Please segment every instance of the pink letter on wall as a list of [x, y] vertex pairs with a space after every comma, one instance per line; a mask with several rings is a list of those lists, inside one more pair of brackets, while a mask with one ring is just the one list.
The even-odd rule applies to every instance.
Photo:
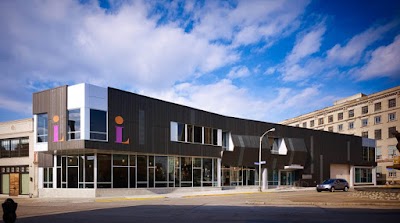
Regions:
[[53, 138], [53, 142], [58, 142], [59, 137], [59, 133], [58, 129], [59, 131], [58, 125], [54, 125], [53, 128], [53, 134], [54, 134]]
[[119, 126], [115, 126], [116, 132], [116, 143], [122, 143], [122, 133], [123, 127]]

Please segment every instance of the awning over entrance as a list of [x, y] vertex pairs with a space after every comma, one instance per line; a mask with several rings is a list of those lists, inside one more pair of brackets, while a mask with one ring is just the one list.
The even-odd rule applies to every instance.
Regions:
[[284, 169], [289, 171], [294, 170], [300, 170], [304, 169], [304, 166], [295, 164], [291, 164], [293, 165], [285, 166], [284, 165]]

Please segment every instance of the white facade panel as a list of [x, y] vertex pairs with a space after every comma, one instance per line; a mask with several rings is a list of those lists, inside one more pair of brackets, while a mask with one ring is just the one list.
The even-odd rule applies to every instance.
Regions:
[[68, 86], [67, 91], [67, 109], [69, 110], [74, 109], [81, 108], [85, 107], [85, 84], [83, 83], [81, 84], [74, 85], [72, 86]]
[[94, 109], [105, 111], [107, 111], [108, 105], [108, 92], [107, 88], [100, 87], [86, 84], [86, 88], [87, 88], [85, 96], [87, 101], [86, 106], [87, 107]]

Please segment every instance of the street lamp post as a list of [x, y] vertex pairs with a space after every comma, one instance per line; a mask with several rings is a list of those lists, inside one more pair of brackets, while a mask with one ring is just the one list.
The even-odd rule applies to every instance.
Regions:
[[262, 159], [262, 141], [263, 137], [269, 133], [270, 132], [275, 131], [275, 128], [272, 128], [268, 130], [262, 134], [260, 138], [259, 151], [259, 192], [262, 192], [261, 181], [261, 167], [262, 163], [261, 165]]

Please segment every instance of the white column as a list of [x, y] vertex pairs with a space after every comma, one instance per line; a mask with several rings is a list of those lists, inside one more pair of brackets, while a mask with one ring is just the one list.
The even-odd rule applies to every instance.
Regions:
[[57, 188], [57, 155], [53, 155], [53, 188]]
[[268, 175], [267, 168], [263, 168], [262, 171], [262, 188], [263, 190], [268, 189]]
[[218, 158], [217, 161], [217, 186], [220, 187], [221, 187], [222, 183], [220, 182], [222, 182], [221, 179], [222, 170], [221, 165], [221, 158]]
[[38, 183], [38, 187], [39, 189], [43, 189], [43, 173], [44, 175], [43, 169], [44, 168], [40, 167], [38, 169], [38, 177], [37, 181]]
[[[94, 173], [93, 172], [94, 180], [94, 189], [97, 189], [97, 160], [98, 156], [97, 158], [98, 154], [96, 152], [94, 155], [94, 171], [93, 169]], [[135, 170], [137, 169], [136, 167]]]
[[375, 187], [377, 185], [376, 178], [376, 168], [378, 167], [373, 167], [372, 170], [372, 181]]
[[354, 171], [355, 173], [354, 166], [350, 166], [350, 183], [349, 181], [350, 187], [354, 187], [355, 176]]

